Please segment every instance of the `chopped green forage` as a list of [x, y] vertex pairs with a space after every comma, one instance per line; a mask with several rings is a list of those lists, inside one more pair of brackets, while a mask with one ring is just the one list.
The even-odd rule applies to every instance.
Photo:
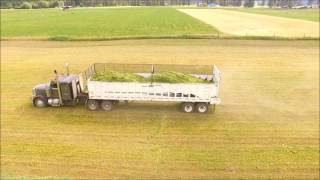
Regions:
[[191, 75], [172, 71], [168, 72], [157, 73], [147, 78], [146, 78], [134, 73], [122, 73], [114, 71], [103, 71], [105, 72], [101, 72], [94, 74], [91, 80], [96, 81], [117, 82], [151, 82], [172, 83], [209, 83], [210, 81], [205, 80], [195, 77]]

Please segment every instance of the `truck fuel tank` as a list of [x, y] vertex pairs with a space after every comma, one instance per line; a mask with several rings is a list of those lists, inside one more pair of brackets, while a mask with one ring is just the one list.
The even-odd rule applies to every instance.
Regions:
[[48, 104], [52, 106], [60, 106], [60, 100], [57, 98], [49, 98], [48, 100]]

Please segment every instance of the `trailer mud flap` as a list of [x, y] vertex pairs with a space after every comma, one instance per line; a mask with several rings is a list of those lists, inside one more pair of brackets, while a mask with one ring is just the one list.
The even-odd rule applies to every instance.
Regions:
[[221, 99], [219, 98], [211, 98], [210, 100], [210, 104], [220, 104], [221, 103]]

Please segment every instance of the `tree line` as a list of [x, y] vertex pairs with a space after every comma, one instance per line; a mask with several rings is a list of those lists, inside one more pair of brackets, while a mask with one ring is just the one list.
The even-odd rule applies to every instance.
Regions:
[[[309, 4], [318, 3], [320, 2], [317, 0], [46, 0], [48, 1], [42, 0], [1, 0], [1, 5], [0, 3], [1, 8], [18, 8], [25, 2], [33, 4], [39, 4], [40, 1], [42, 5], [44, 1], [45, 2], [49, 3], [48, 7], [57, 7], [53, 5], [59, 6], [63, 5], [76, 6], [82, 6], [86, 7], [89, 6], [93, 7], [100, 6], [181, 6], [200, 5], [204, 6], [209, 5], [232, 6], [239, 6], [252, 7], [257, 3], [262, 6], [277, 7], [285, 7], [289, 8], [294, 6], [305, 1]], [[57, 1], [59, 3], [52, 3]]]
[[253, 7], [257, 1], [261, 6], [278, 7], [287, 7], [289, 8], [294, 6], [305, 1], [307, 1], [309, 5], [320, 0], [67, 0], [66, 2], [71, 5], [78, 6], [84, 5], [85, 6], [95, 6], [99, 5], [106, 6], [176, 6], [183, 5], [183, 6], [204, 4], [207, 5], [213, 4], [223, 6], [238, 6]]

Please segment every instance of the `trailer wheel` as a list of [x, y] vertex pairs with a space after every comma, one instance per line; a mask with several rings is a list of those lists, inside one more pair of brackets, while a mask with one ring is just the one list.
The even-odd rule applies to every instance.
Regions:
[[94, 111], [98, 110], [99, 108], [99, 102], [96, 100], [89, 99], [87, 103], [87, 106], [89, 110]]
[[194, 103], [188, 102], [183, 102], [181, 105], [182, 111], [188, 113], [195, 111], [194, 110]]
[[42, 98], [36, 98], [34, 101], [34, 105], [39, 108], [42, 108], [47, 106], [47, 105], [46, 101]]
[[196, 106], [196, 111], [199, 113], [206, 113], [208, 110], [208, 104], [207, 103], [199, 102], [201, 103], [197, 103]]
[[112, 108], [114, 103], [113, 102], [108, 100], [104, 100], [103, 102], [102, 100], [101, 107], [104, 111], [110, 111]]

